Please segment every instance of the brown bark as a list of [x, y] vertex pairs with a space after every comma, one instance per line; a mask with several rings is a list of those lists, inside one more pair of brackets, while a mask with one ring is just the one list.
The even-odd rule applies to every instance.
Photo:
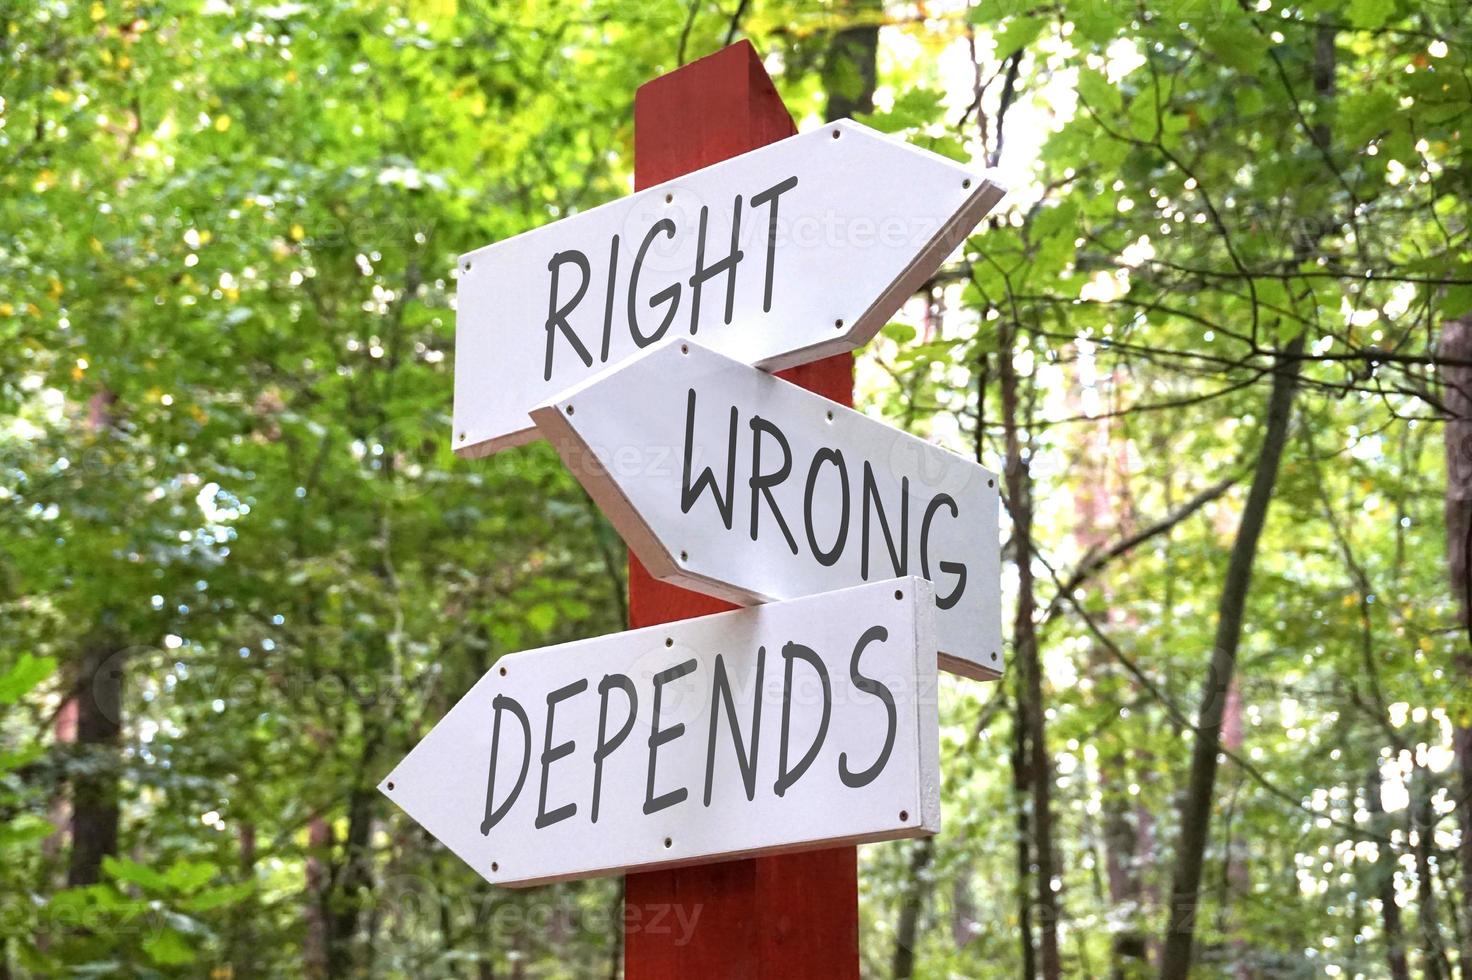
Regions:
[[1058, 942], [1059, 898], [1054, 886], [1057, 866], [1054, 851], [1051, 805], [1053, 769], [1047, 747], [1041, 671], [1037, 641], [1035, 585], [1032, 564], [1033, 505], [1029, 461], [1024, 457], [1018, 377], [1012, 360], [1018, 325], [1004, 318], [999, 333], [999, 380], [1006, 455], [1005, 480], [1018, 578], [1018, 597], [1013, 628], [1014, 666], [1019, 676], [1019, 723], [1025, 735], [1026, 783], [1030, 793], [1041, 972], [1046, 980], [1061, 977], [1061, 962]]
[[[348, 823], [341, 862], [334, 876], [329, 935], [329, 972], [332, 977], [347, 977], [355, 971], [355, 937], [358, 931], [365, 894], [372, 885], [369, 845], [375, 791], [358, 784], [351, 792], [348, 803]], [[365, 748], [359, 772], [364, 772], [371, 758], [371, 748]]]
[[306, 910], [306, 934], [304, 946], [304, 958], [307, 976], [315, 980], [321, 980], [329, 975], [330, 963], [330, 878], [328, 868], [333, 839], [331, 826], [327, 819], [317, 815], [308, 824], [308, 854], [305, 867], [307, 899]]
[[72, 696], [76, 705], [76, 744], [82, 765], [72, 781], [71, 847], [67, 880], [69, 887], [100, 882], [103, 858], [117, 854], [120, 817], [118, 792], [120, 759], [117, 752], [121, 713], [120, 684], [102, 674], [118, 669], [118, 645], [103, 638], [87, 642], [79, 662]]
[[1029, 712], [1022, 675], [1016, 672], [1014, 664], [1015, 683], [1012, 742], [1009, 759], [1013, 774], [1014, 803], [1016, 830], [1016, 882], [1019, 924], [1018, 937], [1021, 950], [1022, 977], [1026, 980], [1035, 980], [1037, 973], [1032, 901], [1030, 887], [1033, 874], [1031, 821], [1025, 801], [1030, 792], [1032, 777], [1028, 746]]
[[[1448, 364], [1441, 369], [1444, 385], [1443, 402], [1448, 414], [1444, 432], [1447, 485], [1444, 508], [1449, 579], [1456, 601], [1463, 635], [1452, 665], [1464, 685], [1472, 681], [1472, 575], [1469, 571], [1469, 552], [1472, 548], [1472, 368]], [[1457, 774], [1456, 813], [1460, 834], [1458, 857], [1461, 900], [1458, 904], [1463, 940], [1460, 958], [1463, 976], [1472, 975], [1472, 725], [1465, 716], [1454, 716], [1453, 741]], [[1439, 355], [1449, 360], [1472, 361], [1472, 318], [1448, 321], [1441, 330]]]
[[1264, 434], [1248, 496], [1236, 534], [1219, 602], [1214, 645], [1203, 686], [1187, 790], [1180, 807], [1180, 836], [1173, 876], [1169, 924], [1163, 946], [1161, 973], [1162, 980], [1186, 980], [1191, 963], [1195, 919], [1214, 796], [1226, 695], [1232, 684], [1258, 542], [1265, 524], [1287, 438], [1305, 338], [1300, 332], [1275, 359]]
[[[67, 884], [74, 887], [100, 882], [103, 858], [117, 854], [120, 819], [119, 787], [121, 760], [117, 747], [121, 730], [122, 644], [113, 637], [105, 610], [83, 643], [72, 677], [69, 709], [75, 721], [75, 741], [81, 766], [71, 782], [71, 849], [68, 860]], [[115, 395], [104, 387], [89, 400], [86, 427], [91, 439], [109, 438], [114, 424]]]
[[[1239, 980], [1248, 980], [1256, 974], [1251, 961], [1251, 948], [1244, 935], [1231, 928], [1230, 915], [1231, 903], [1250, 893], [1250, 876], [1244, 856], [1245, 843], [1237, 837], [1229, 819], [1226, 829], [1226, 847], [1225, 886], [1220, 914], [1224, 932], [1231, 934], [1232, 973]], [[1222, 729], [1222, 743], [1224, 748], [1235, 756], [1240, 756], [1244, 745], [1242, 711], [1242, 701], [1238, 680], [1234, 675], [1227, 690]]]
[[882, 6], [879, 0], [841, 0], [836, 6], [836, 14], [851, 22], [834, 33], [821, 75], [827, 99], [824, 116], [828, 122], [873, 111], [873, 97], [877, 82], [877, 56], [879, 23], [882, 18]]
[[916, 843], [912, 852], [907, 885], [902, 896], [896, 931], [896, 942], [892, 960], [892, 975], [895, 980], [910, 980], [914, 975], [916, 947], [919, 931], [919, 923], [928, 887], [925, 881], [925, 874], [934, 858], [934, 837], [925, 837]]

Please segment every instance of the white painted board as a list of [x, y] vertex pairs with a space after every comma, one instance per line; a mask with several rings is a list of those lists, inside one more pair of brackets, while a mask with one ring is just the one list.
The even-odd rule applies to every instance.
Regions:
[[379, 785], [381, 792], [493, 884], [520, 886], [768, 853], [927, 835], [939, 831], [938, 727], [932, 591], [925, 580], [907, 577], [834, 592], [518, 653], [501, 658]]
[[667, 337], [694, 338], [749, 365], [775, 370], [855, 348], [867, 342], [999, 200], [1004, 190], [979, 172], [844, 119], [461, 256], [457, 302], [453, 446], [463, 456], [476, 457], [530, 441], [538, 435], [526, 414], [537, 404]]
[[918, 574], [934, 582], [938, 605], [937, 628], [942, 668], [970, 677], [993, 678], [1001, 673], [999, 498], [996, 475], [973, 462], [740, 362], [686, 341], [671, 341], [584, 383], [532, 412], [568, 467], [655, 577], [742, 604], [796, 598], [900, 574]]

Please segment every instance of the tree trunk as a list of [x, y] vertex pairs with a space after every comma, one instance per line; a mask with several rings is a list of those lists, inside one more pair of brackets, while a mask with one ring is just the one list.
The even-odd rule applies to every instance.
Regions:
[[1031, 834], [1031, 823], [1027, 801], [1032, 781], [1028, 751], [1028, 709], [1021, 674], [1015, 674], [1013, 740], [1009, 756], [1013, 773], [1016, 843], [1016, 887], [1019, 923], [1018, 936], [1020, 947], [1023, 980], [1035, 980], [1037, 972], [1030, 883], [1033, 873]]
[[916, 945], [918, 941], [919, 923], [928, 886], [925, 881], [925, 874], [932, 862], [934, 854], [934, 837], [925, 837], [916, 843], [912, 852], [907, 885], [903, 894], [896, 931], [896, 942], [892, 960], [892, 975], [895, 980], [910, 980], [914, 975]]
[[873, 97], [877, 82], [877, 56], [879, 25], [883, 12], [881, 0], [840, 0], [835, 9], [836, 15], [853, 22], [834, 33], [822, 71], [822, 80], [827, 99], [824, 116], [828, 122], [873, 111]]
[[1032, 807], [1031, 820], [1036, 879], [1042, 977], [1055, 980], [1062, 975], [1058, 939], [1058, 896], [1054, 886], [1056, 872], [1051, 814], [1053, 771], [1046, 744], [1045, 720], [1035, 618], [1036, 604], [1032, 566], [1032, 506], [1029, 461], [1023, 457], [1017, 372], [1012, 360], [1018, 325], [1003, 318], [999, 336], [999, 378], [1006, 454], [1005, 479], [1018, 577], [1018, 598], [1014, 620], [1014, 668], [1020, 677], [1019, 722], [1025, 735], [1027, 778]]
[[[1445, 500], [1446, 543], [1450, 583], [1456, 599], [1462, 634], [1452, 666], [1464, 685], [1472, 682], [1472, 577], [1469, 573], [1469, 548], [1472, 544], [1472, 367], [1446, 366], [1440, 368], [1444, 384], [1443, 401], [1448, 414], [1444, 432], [1447, 485]], [[1460, 834], [1458, 857], [1461, 898], [1458, 908], [1462, 924], [1461, 975], [1472, 976], [1472, 728], [1464, 714], [1453, 714], [1453, 741], [1458, 782], [1456, 812]], [[1472, 318], [1448, 321], [1442, 328], [1438, 354], [1450, 360], [1472, 361]]]
[[1410, 804], [1407, 810], [1414, 836], [1412, 847], [1417, 877], [1417, 895], [1418, 917], [1423, 946], [1422, 969], [1427, 980], [1449, 980], [1451, 972], [1442, 935], [1438, 910], [1438, 902], [1431, 859], [1436, 817], [1432, 801], [1433, 791], [1429, 784], [1429, 772], [1416, 765], [1411, 774], [1409, 784]]
[[1195, 917], [1214, 796], [1226, 694], [1232, 684], [1257, 545], [1266, 520], [1287, 438], [1306, 334], [1300, 332], [1275, 359], [1264, 435], [1247, 501], [1239, 524], [1219, 602], [1214, 646], [1202, 692], [1187, 792], [1180, 809], [1180, 836], [1173, 878], [1168, 930], [1163, 945], [1161, 976], [1164, 980], [1186, 980], [1191, 962]]
[[[348, 824], [341, 863], [331, 890], [331, 909], [328, 933], [328, 952], [329, 972], [332, 977], [345, 977], [354, 973], [355, 957], [354, 942], [358, 929], [364, 893], [371, 885], [370, 855], [368, 849], [375, 792], [358, 785], [351, 791], [348, 806]], [[371, 750], [365, 748], [363, 764], [366, 768]]]
[[104, 639], [94, 639], [87, 642], [79, 662], [72, 696], [76, 705], [76, 744], [82, 765], [72, 781], [71, 846], [66, 883], [73, 887], [100, 882], [103, 858], [117, 854], [120, 819], [118, 738], [121, 728], [121, 681], [118, 644]]
[[[68, 886], [92, 885], [100, 880], [103, 858], [117, 854], [120, 817], [118, 792], [120, 760], [117, 743], [121, 729], [122, 645], [113, 638], [106, 610], [101, 610], [91, 635], [84, 641], [72, 679], [69, 710], [73, 719], [77, 754], [83, 764], [72, 780], [71, 819], [71, 850], [68, 862]], [[113, 429], [116, 396], [104, 387], [89, 399], [86, 427], [92, 439], [109, 438]]]
[[308, 854], [305, 867], [307, 900], [306, 905], [306, 934], [304, 946], [304, 958], [307, 976], [313, 980], [322, 980], [330, 975], [330, 876], [328, 872], [334, 833], [327, 819], [318, 816], [311, 819], [308, 826]]

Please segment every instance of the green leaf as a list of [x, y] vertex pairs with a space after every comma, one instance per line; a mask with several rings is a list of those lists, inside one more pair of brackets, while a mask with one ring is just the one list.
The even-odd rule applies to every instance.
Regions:
[[1356, 27], [1364, 29], [1376, 29], [1382, 27], [1393, 15], [1395, 7], [1394, 0], [1352, 0], [1349, 6], [1348, 14], [1350, 22]]
[[179, 902], [179, 907], [184, 910], [197, 913], [210, 911], [240, 902], [249, 896], [255, 888], [253, 882], [245, 881], [205, 890]]
[[1225, 65], [1245, 73], [1253, 73], [1261, 69], [1268, 50], [1268, 40], [1247, 24], [1231, 23], [1226, 25], [1203, 28], [1203, 37], [1207, 49]]
[[13, 704], [53, 674], [57, 665], [57, 660], [52, 657], [35, 657], [28, 653], [21, 655], [18, 662], [6, 673], [0, 676], [0, 704]]
[[1005, 28], [996, 35], [996, 57], [1000, 59], [1008, 57], [1032, 44], [1047, 26], [1047, 21], [1040, 17], [1015, 17], [1010, 19]]
[[887, 338], [900, 345], [911, 343], [917, 335], [916, 329], [908, 324], [897, 322], [890, 322], [880, 332]]
[[1450, 319], [1459, 318], [1472, 311], [1472, 286], [1466, 285], [1456, 285], [1447, 289], [1443, 295], [1438, 305], [1440, 314], [1443, 319]]
[[57, 830], [50, 822], [36, 815], [25, 814], [0, 827], [0, 848], [19, 846], [51, 836]]
[[118, 882], [131, 883], [148, 891], [159, 892], [168, 890], [169, 883], [165, 877], [151, 868], [126, 858], [107, 856], [103, 858], [103, 868], [106, 873]]
[[986, 26], [995, 24], [1007, 17], [1023, 13], [1035, 7], [1034, 0], [983, 0], [967, 11], [967, 20], [974, 24]]
[[142, 945], [145, 952], [153, 962], [161, 966], [177, 966], [189, 964], [196, 960], [197, 955], [177, 932], [170, 930], [161, 930], [150, 935], [144, 939]]
[[1110, 114], [1117, 112], [1122, 108], [1123, 102], [1119, 88], [1108, 80], [1102, 72], [1092, 69], [1081, 69], [1078, 78], [1078, 90], [1080, 95], [1094, 111], [1106, 117]]
[[536, 630], [544, 633], [551, 629], [558, 619], [558, 613], [555, 604], [547, 602], [534, 604], [526, 613], [528, 623]]
[[218, 874], [218, 866], [206, 861], [180, 861], [170, 867], [164, 877], [169, 886], [186, 894], [196, 891]]
[[0, 753], [0, 772], [10, 771], [29, 764], [44, 756], [45, 748], [39, 744], [33, 744], [13, 752]]

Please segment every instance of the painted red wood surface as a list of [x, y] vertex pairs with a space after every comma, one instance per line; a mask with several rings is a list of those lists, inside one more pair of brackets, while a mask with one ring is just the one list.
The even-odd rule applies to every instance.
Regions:
[[[858, 978], [857, 850], [850, 846], [831, 849], [627, 875], [625, 897], [625, 969], [630, 980], [722, 980], [726, 978]], [[751, 44], [744, 41], [641, 85], [635, 100], [635, 181], [640, 190], [795, 134], [795, 125]], [[723, 601], [654, 581], [631, 553], [629, 557], [630, 628], [648, 626], [732, 608]], [[782, 372], [780, 376], [846, 405], [852, 405], [853, 355], [843, 354]]]

